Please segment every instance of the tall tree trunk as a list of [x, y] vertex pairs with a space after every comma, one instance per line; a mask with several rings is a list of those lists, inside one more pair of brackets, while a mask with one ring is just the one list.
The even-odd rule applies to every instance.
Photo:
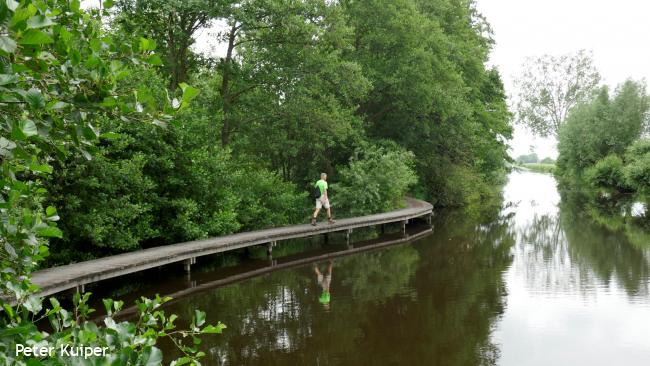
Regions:
[[232, 99], [229, 91], [231, 79], [233, 50], [235, 42], [236, 35], [238, 28], [235, 23], [232, 24], [228, 38], [228, 47], [225, 59], [222, 61], [223, 65], [222, 85], [221, 86], [220, 93], [222, 98], [223, 108], [223, 124], [221, 134], [221, 139], [222, 147], [228, 146], [230, 139], [231, 117], [231, 105]]

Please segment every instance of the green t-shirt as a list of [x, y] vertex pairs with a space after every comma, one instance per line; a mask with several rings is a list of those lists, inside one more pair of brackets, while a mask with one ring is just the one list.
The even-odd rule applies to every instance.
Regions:
[[321, 179], [316, 182], [315, 186], [319, 187], [321, 193], [321, 197], [325, 195], [325, 192], [328, 188], [328, 186], [327, 182]]

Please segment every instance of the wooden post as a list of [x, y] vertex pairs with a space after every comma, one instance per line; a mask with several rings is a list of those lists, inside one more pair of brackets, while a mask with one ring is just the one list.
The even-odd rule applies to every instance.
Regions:
[[269, 258], [272, 256], [273, 246], [274, 248], [277, 244], [276, 241], [272, 241], [267, 244], [267, 255]]
[[403, 220], [401, 223], [402, 227], [401, 230], [402, 228], [402, 235], [405, 236], [406, 236], [406, 228], [407, 220]]
[[347, 229], [346, 232], [346, 244], [349, 245], [350, 243], [350, 236], [353, 230], [354, 229]]
[[190, 258], [189, 258], [184, 261], [184, 267], [185, 271], [187, 274], [191, 273], [191, 265], [196, 263], [196, 258], [194, 257]]

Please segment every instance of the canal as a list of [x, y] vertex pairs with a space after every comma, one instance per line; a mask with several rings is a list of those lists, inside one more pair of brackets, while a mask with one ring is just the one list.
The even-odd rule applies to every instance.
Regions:
[[[209, 322], [221, 321], [229, 326], [222, 335], [204, 337], [200, 348], [206, 352], [205, 365], [633, 365], [649, 365], [650, 359], [650, 243], [633, 242], [624, 233], [609, 229], [587, 218], [584, 207], [561, 201], [553, 176], [529, 172], [512, 172], [503, 190], [502, 200], [473, 210], [442, 212], [436, 215], [434, 232], [418, 240], [360, 253], [273, 271], [240, 281], [189, 293], [168, 305], [165, 310], [179, 315], [180, 319], [190, 319], [196, 308], [206, 310]], [[178, 355], [170, 345], [162, 345], [166, 356]], [[243, 263], [228, 270], [234, 273], [254, 265]], [[146, 290], [166, 293], [168, 283]], [[313, 244], [311, 251], [318, 251], [321, 244]]]

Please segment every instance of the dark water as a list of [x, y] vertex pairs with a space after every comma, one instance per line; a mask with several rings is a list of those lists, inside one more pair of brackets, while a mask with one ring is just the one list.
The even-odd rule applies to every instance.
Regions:
[[[204, 337], [201, 347], [208, 354], [202, 363], [209, 365], [614, 365], [650, 365], [650, 244], [621, 230], [613, 230], [588, 218], [581, 206], [561, 201], [552, 176], [515, 171], [504, 189], [503, 201], [473, 211], [441, 213], [436, 217], [434, 234], [410, 243], [319, 262], [315, 266], [326, 276], [331, 262], [331, 279], [328, 302], [313, 264], [275, 271], [228, 285], [191, 293], [168, 306], [165, 311], [177, 313], [181, 319], [190, 319], [196, 308], [207, 310], [209, 322], [223, 321], [228, 327], [223, 335]], [[165, 345], [165, 355], [174, 355], [174, 349]]]

